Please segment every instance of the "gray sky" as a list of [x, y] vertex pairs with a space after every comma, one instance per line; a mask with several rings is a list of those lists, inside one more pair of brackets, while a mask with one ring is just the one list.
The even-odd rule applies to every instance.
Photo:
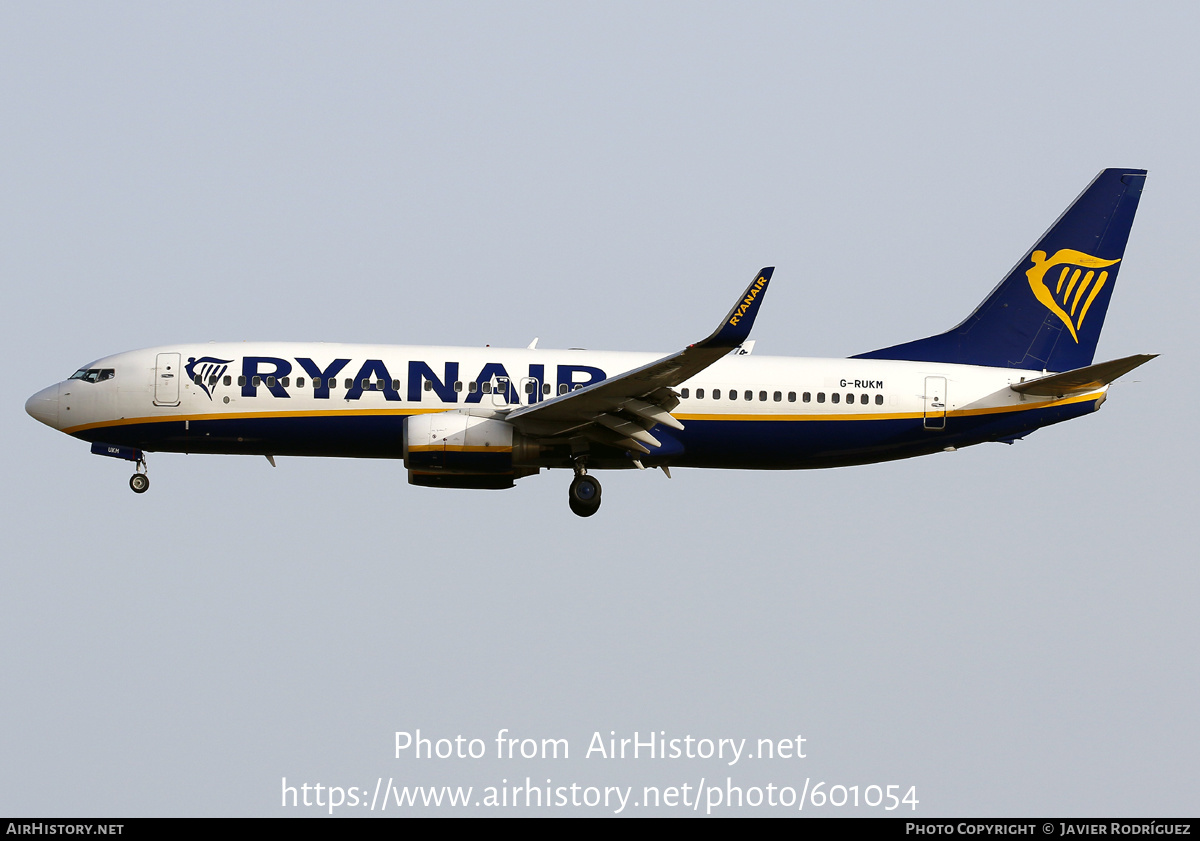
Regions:
[[[2, 480], [0, 813], [57, 816], [320, 814], [280, 806], [282, 784], [499, 786], [503, 780], [558, 786], [735, 785], [917, 786], [918, 816], [1193, 815], [1198, 811], [1197, 518], [1194, 369], [1199, 165], [1197, 11], [1192, 4], [179, 4], [6, 4], [0, 7], [0, 331], [12, 393], [0, 410], [11, 458]], [[840, 357], [937, 332], [960, 321], [1103, 166], [1151, 170], [1097, 357], [1163, 354], [1116, 386], [1102, 412], [1018, 441], [886, 465], [792, 473], [697, 471], [604, 474], [604, 509], [584, 522], [566, 509], [567, 473], [545, 473], [503, 493], [410, 488], [400, 463], [151, 455], [152, 492], [130, 494], [127, 467], [27, 418], [24, 399], [100, 355], [177, 341], [258, 339], [520, 346], [670, 351], [706, 335], [760, 265], [779, 267], [755, 331], [757, 353]], [[804, 760], [609, 760], [583, 756], [595, 731], [685, 738], [804, 738]], [[395, 730], [485, 739], [488, 759], [393, 759]], [[570, 759], [496, 761], [494, 736], [503, 727], [516, 737], [569, 739]], [[881, 814], [881, 809], [824, 807], [813, 814]], [[547, 814], [608, 814], [600, 808], [528, 810]]]

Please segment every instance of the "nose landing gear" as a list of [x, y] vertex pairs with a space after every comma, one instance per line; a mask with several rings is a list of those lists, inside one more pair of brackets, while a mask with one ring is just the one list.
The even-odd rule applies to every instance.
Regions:
[[569, 506], [572, 512], [581, 517], [588, 517], [596, 513], [601, 503], [601, 485], [594, 477], [587, 475], [586, 470], [582, 463], [577, 462], [575, 468], [575, 476], [569, 487]]
[[140, 494], [144, 493], [148, 490], [149, 486], [148, 472], [144, 455], [136, 460], [136, 471], [129, 481], [130, 488], [136, 493]]
[[149, 481], [145, 453], [139, 448], [123, 445], [117, 445], [100, 442], [94, 442], [91, 447], [92, 454], [121, 459], [135, 462], [135, 474], [130, 478], [129, 483], [131, 489], [138, 494], [145, 493], [149, 487]]

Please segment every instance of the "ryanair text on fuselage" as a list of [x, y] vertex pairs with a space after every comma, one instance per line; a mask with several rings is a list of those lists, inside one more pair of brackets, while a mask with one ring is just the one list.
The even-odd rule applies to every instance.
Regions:
[[[446, 403], [480, 404], [490, 393], [502, 394], [508, 402], [537, 403], [550, 393], [564, 393], [606, 379], [604, 371], [594, 366], [563, 364], [552, 366], [552, 382], [546, 380], [546, 364], [530, 364], [521, 376], [540, 384], [522, 399], [516, 382], [502, 362], [486, 362], [474, 377], [465, 380], [461, 375], [462, 365], [457, 360], [431, 364], [420, 359], [402, 362], [406, 375], [405, 381], [395, 377], [383, 359], [367, 359], [358, 364], [350, 358], [336, 358], [323, 365], [308, 357], [286, 358], [263, 356], [247, 356], [242, 359], [241, 374], [235, 382], [241, 397], [252, 398], [263, 392], [277, 398], [290, 398], [287, 380], [296, 372], [307, 376], [311, 382], [313, 399], [359, 400], [367, 391], [380, 391], [386, 401], [420, 402], [427, 395]], [[235, 385], [228, 375], [206, 379], [200, 374], [196, 385], [212, 387]], [[343, 391], [334, 393], [340, 379], [344, 382]], [[465, 381], [471, 383], [464, 394], [462, 385]], [[493, 392], [497, 383], [504, 391]], [[189, 368], [197, 362], [194, 357], [189, 362]]]

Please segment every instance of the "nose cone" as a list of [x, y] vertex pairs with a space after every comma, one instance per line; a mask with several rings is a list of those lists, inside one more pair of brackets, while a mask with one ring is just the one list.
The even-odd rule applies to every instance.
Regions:
[[59, 397], [60, 385], [56, 384], [40, 391], [29, 398], [25, 404], [25, 408], [28, 414], [35, 419], [55, 429], [59, 429]]

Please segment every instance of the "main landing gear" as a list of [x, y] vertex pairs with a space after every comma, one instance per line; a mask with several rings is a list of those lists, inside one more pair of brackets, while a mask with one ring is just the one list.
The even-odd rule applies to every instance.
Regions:
[[141, 494], [146, 492], [149, 487], [148, 473], [144, 456], [136, 460], [136, 473], [130, 478], [129, 483], [131, 489], [136, 493]]
[[572, 512], [581, 517], [588, 517], [596, 513], [601, 503], [601, 486], [597, 479], [588, 475], [582, 462], [577, 462], [575, 466], [575, 476], [569, 487], [569, 505]]

